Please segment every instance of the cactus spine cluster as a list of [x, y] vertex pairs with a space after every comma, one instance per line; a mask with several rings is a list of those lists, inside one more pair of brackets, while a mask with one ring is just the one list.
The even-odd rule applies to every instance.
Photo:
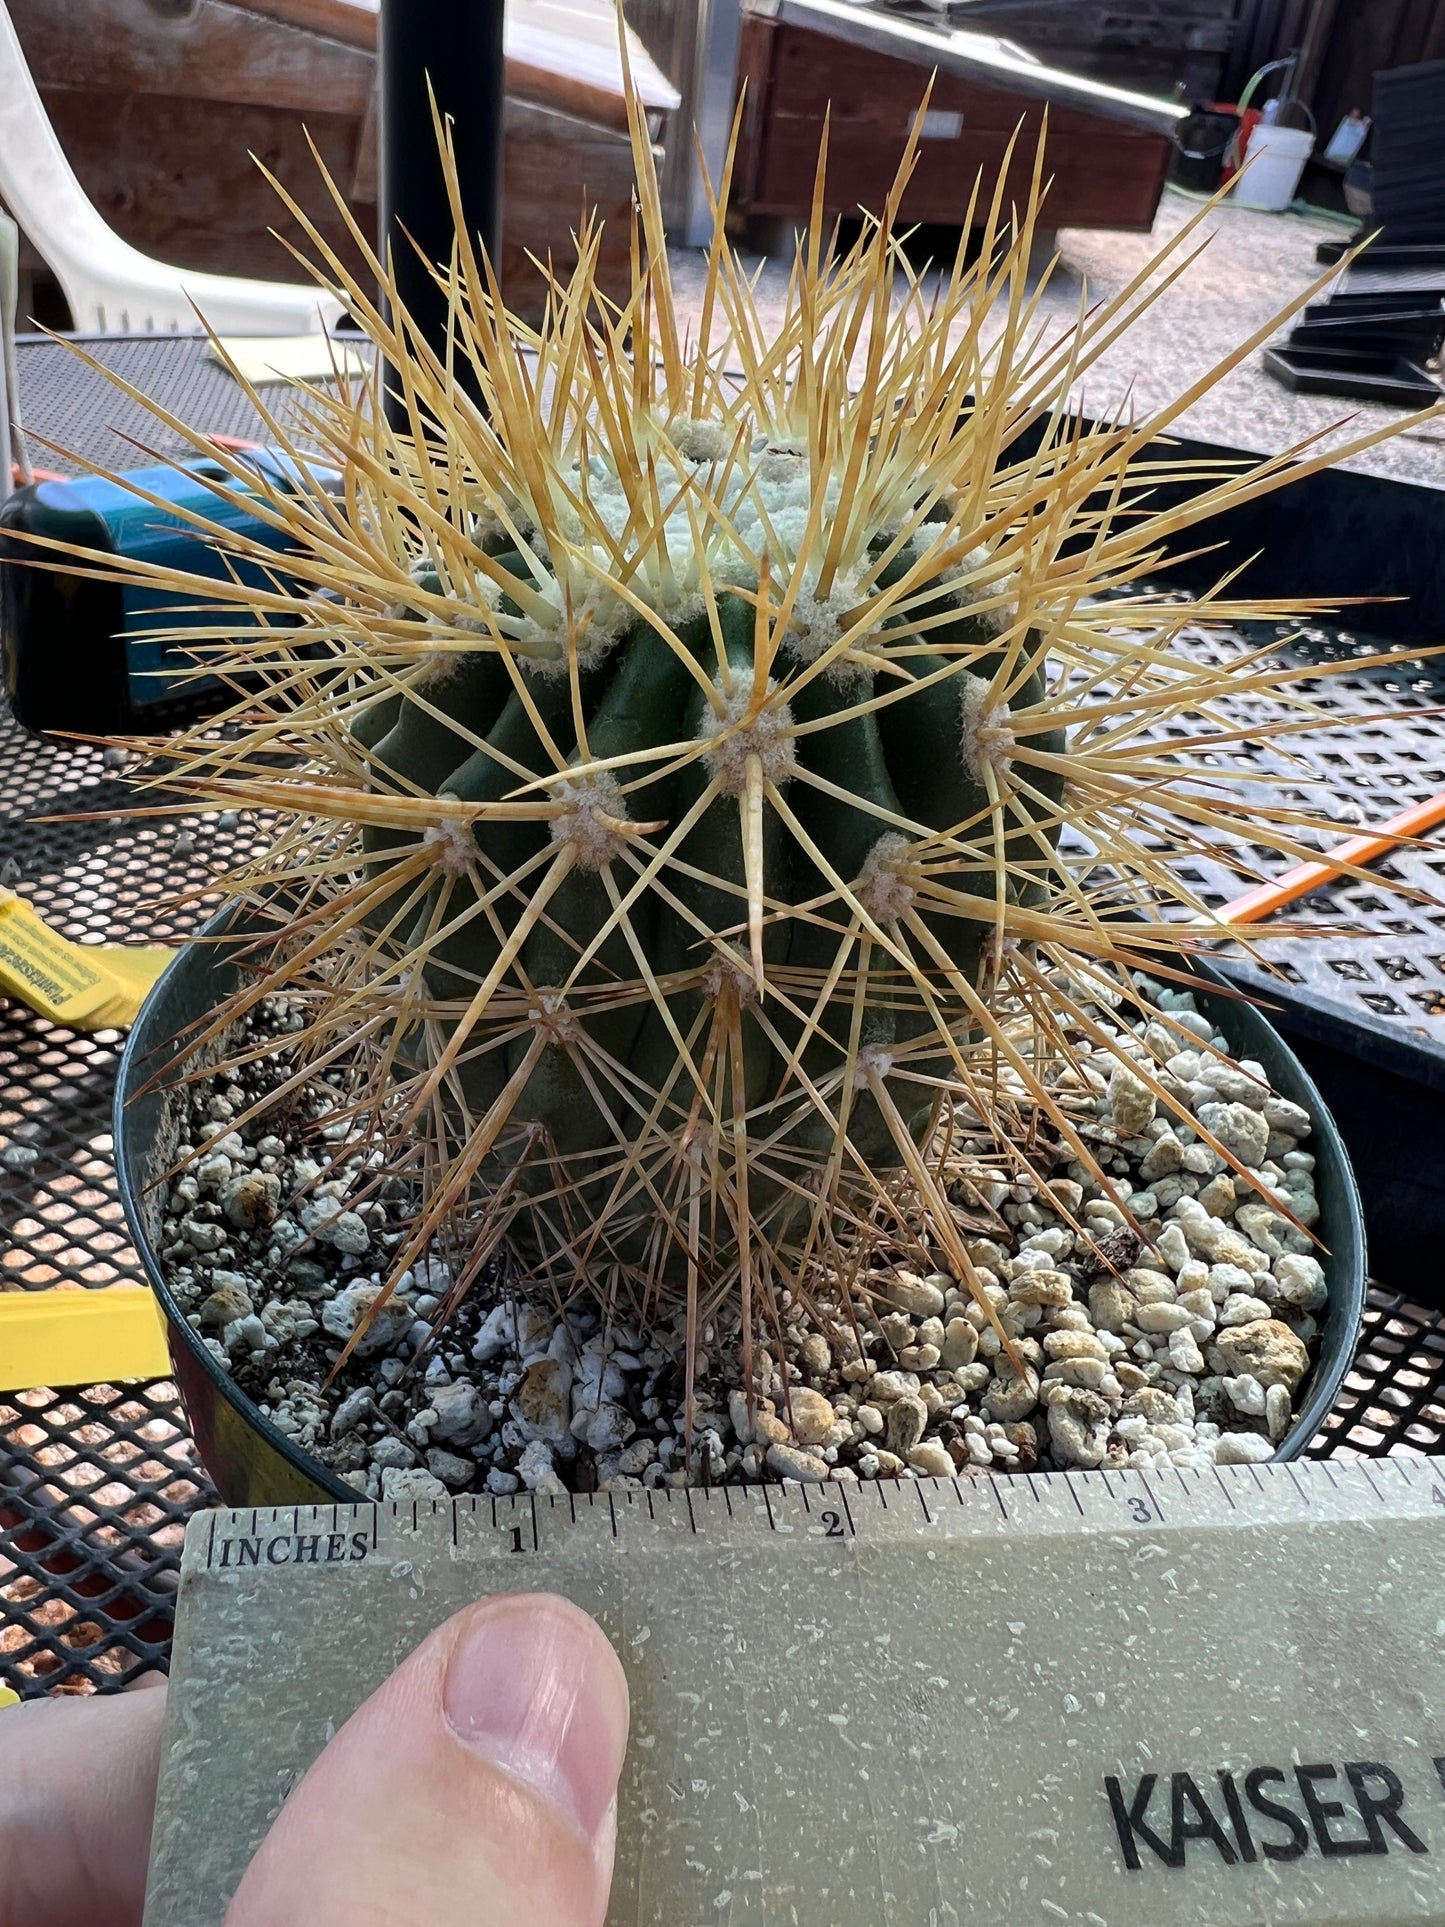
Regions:
[[[1259, 612], [1219, 591], [1194, 607], [1124, 589], [1193, 521], [1284, 478], [1283, 461], [1236, 478], [1204, 473], [1189, 507], [1157, 510], [1151, 489], [1185, 470], [1143, 454], [1190, 398], [1141, 422], [1083, 430], [1067, 416], [1068, 391], [1152, 294], [1146, 276], [1062, 333], [1047, 333], [1027, 274], [1035, 203], [1015, 222], [997, 197], [974, 210], [982, 248], [927, 276], [908, 264], [896, 217], [915, 152], [851, 248], [831, 246], [819, 193], [778, 320], [765, 326], [719, 215], [701, 292], [687, 321], [669, 267], [646, 131], [634, 109], [640, 204], [633, 297], [614, 309], [594, 289], [592, 233], [536, 332], [513, 320], [463, 231], [440, 275], [450, 293], [452, 342], [445, 357], [323, 251], [320, 270], [379, 349], [374, 380], [311, 398], [296, 460], [334, 464], [339, 490], [263, 495], [263, 514], [285, 524], [309, 598], [235, 590], [269, 625], [260, 640], [226, 644], [224, 613], [197, 628], [197, 645], [264, 683], [237, 700], [233, 730], [167, 744], [169, 785], [280, 814], [273, 848], [228, 886], [252, 904], [285, 891], [276, 948], [240, 1001], [286, 987], [306, 1003], [311, 1058], [361, 1053], [364, 1105], [400, 1167], [425, 1173], [422, 1203], [398, 1270], [444, 1226], [471, 1226], [476, 1267], [502, 1237], [559, 1288], [684, 1299], [695, 1315], [739, 1298], [745, 1343], [762, 1293], [840, 1268], [850, 1230], [901, 1197], [964, 1282], [973, 1274], [929, 1148], [956, 1110], [996, 1136], [1005, 1165], [1031, 1113], [1093, 1168], [1093, 1146], [1049, 1080], [1128, 969], [1219, 930], [1167, 867], [1170, 853], [1249, 838], [1302, 851], [1299, 813], [1237, 802], [1226, 771], [1240, 731], [1215, 706], [1235, 689], [1276, 698], [1280, 732], [1311, 724], [1285, 673], [1246, 654], [1221, 668], [1175, 646], [1186, 623]], [[405, 424], [388, 424], [382, 382], [401, 394]], [[1159, 728], [1184, 720], [1183, 750], [1159, 748]], [[1194, 912], [1192, 938], [1160, 900]]]

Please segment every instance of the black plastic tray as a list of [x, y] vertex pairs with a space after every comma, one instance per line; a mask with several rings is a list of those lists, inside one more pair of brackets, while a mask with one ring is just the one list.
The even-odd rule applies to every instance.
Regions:
[[1442, 390], [1422, 369], [1402, 355], [1348, 351], [1342, 348], [1286, 346], [1265, 348], [1262, 363], [1274, 378], [1295, 392], [1328, 394], [1413, 408], [1441, 398]]
[[[1445, 271], [1445, 241], [1435, 239], [1410, 242], [1385, 239], [1369, 244], [1361, 258], [1360, 266], [1376, 270], [1397, 269], [1411, 271], [1426, 269]], [[1322, 266], [1337, 263], [1352, 249], [1358, 245], [1364, 233], [1362, 229], [1346, 237], [1321, 241], [1316, 248], [1316, 262]], [[1436, 223], [1429, 231], [1438, 237], [1441, 228]]]
[[1393, 358], [1400, 355], [1419, 367], [1436, 357], [1445, 338], [1445, 310], [1429, 307], [1409, 309], [1397, 300], [1396, 308], [1384, 311], [1335, 313], [1321, 308], [1308, 311], [1316, 317], [1299, 322], [1288, 336], [1288, 351], [1323, 350], [1333, 357], [1340, 351]]
[[1413, 312], [1445, 310], [1445, 275], [1435, 287], [1406, 288], [1347, 289], [1331, 293], [1325, 302], [1308, 304], [1302, 313], [1306, 322], [1349, 316], [1366, 316], [1406, 308]]

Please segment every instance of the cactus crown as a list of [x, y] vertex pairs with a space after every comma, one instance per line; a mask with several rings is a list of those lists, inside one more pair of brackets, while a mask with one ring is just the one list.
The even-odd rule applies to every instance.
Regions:
[[[935, 1132], [960, 1110], [1012, 1166], [1032, 1118], [1094, 1169], [1092, 1144], [1052, 1080], [1137, 966], [1223, 932], [1168, 865], [1171, 854], [1254, 842], [1303, 853], [1299, 812], [1235, 799], [1228, 766], [1242, 731], [1217, 705], [1236, 690], [1274, 702], [1276, 734], [1312, 726], [1289, 672], [1249, 654], [1209, 663], [1176, 647], [1185, 624], [1269, 612], [1218, 590], [1192, 605], [1121, 588], [1143, 576], [1179, 530], [1300, 467], [1208, 474], [1142, 454], [1193, 396], [1140, 421], [1083, 430], [1065, 412], [1070, 387], [1178, 268], [1182, 250], [1060, 333], [1045, 330], [1027, 269], [1040, 185], [1016, 221], [998, 194], [970, 210], [982, 247], [927, 275], [909, 265], [896, 226], [918, 131], [883, 206], [849, 248], [832, 245], [819, 184], [777, 325], [765, 326], [724, 229], [725, 179], [702, 292], [686, 326], [669, 270], [650, 146], [633, 103], [639, 194], [631, 297], [612, 305], [595, 288], [592, 230], [535, 331], [512, 319], [459, 222], [454, 258], [436, 270], [450, 300], [451, 343], [440, 355], [393, 302], [385, 312], [311, 229], [321, 268], [379, 352], [373, 379], [309, 396], [304, 438], [271, 430], [304, 471], [339, 470], [332, 493], [260, 485], [260, 514], [287, 531], [305, 593], [221, 590], [263, 618], [263, 633], [228, 639], [224, 608], [197, 624], [193, 646], [227, 674], [252, 678], [227, 720], [163, 745], [169, 789], [278, 813], [275, 843], [225, 888], [253, 904], [286, 892], [276, 942], [216, 1029], [278, 987], [303, 1001], [307, 1066], [349, 1054], [357, 1109], [424, 1187], [398, 1273], [440, 1233], [468, 1230], [463, 1286], [504, 1237], [560, 1288], [685, 1300], [694, 1319], [739, 1296], [745, 1347], [761, 1296], [847, 1269], [849, 1241], [879, 1213], [906, 1218], [966, 1283], [973, 1270], [940, 1184]], [[1187, 507], [1159, 510], [1150, 491], [1179, 478], [1200, 484]], [[383, 381], [403, 399], [405, 428], [387, 423]]]

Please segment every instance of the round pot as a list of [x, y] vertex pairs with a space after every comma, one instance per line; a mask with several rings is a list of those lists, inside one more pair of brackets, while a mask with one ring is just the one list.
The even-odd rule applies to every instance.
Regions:
[[[164, 1313], [174, 1372], [203, 1463], [228, 1506], [357, 1501], [357, 1491], [276, 1429], [221, 1368], [176, 1305], [160, 1265], [156, 1244], [167, 1191], [163, 1182], [180, 1139], [175, 1096], [178, 1075], [193, 1063], [195, 1031], [242, 979], [235, 946], [256, 927], [225, 912], [206, 927], [200, 940], [183, 948], [151, 992], [133, 1028], [120, 1065], [114, 1110], [117, 1168], [128, 1227]], [[1275, 1457], [1296, 1458], [1320, 1429], [1355, 1353], [1367, 1284], [1361, 1202], [1339, 1133], [1317, 1090], [1292, 1052], [1258, 1010], [1222, 993], [1212, 972], [1200, 968], [1197, 996], [1236, 1054], [1262, 1063], [1276, 1091], [1308, 1109], [1315, 1123], [1312, 1143], [1322, 1217], [1317, 1230], [1329, 1291], [1317, 1361], [1305, 1386], [1305, 1398]]]

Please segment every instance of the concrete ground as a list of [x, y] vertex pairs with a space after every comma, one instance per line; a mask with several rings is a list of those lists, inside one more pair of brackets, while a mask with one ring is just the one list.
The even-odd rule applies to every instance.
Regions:
[[[1327, 219], [1262, 213], [1225, 203], [1207, 214], [1190, 245], [1207, 236], [1204, 254], [1091, 370], [1075, 398], [1092, 413], [1106, 414], [1130, 396], [1135, 414], [1150, 412], [1183, 392], [1245, 338], [1266, 325], [1324, 272], [1315, 263], [1315, 247], [1346, 230]], [[1334, 397], [1294, 395], [1266, 373], [1257, 350], [1181, 417], [1180, 431], [1241, 448], [1272, 453], [1320, 433], [1333, 443], [1407, 418], [1408, 411]], [[1166, 191], [1151, 235], [1065, 228], [1057, 237], [1060, 260], [1044, 290], [1042, 311], [1066, 323], [1074, 319], [1082, 291], [1099, 300], [1121, 290], [1200, 209], [1197, 203]], [[1350, 461], [1350, 467], [1445, 488], [1445, 412], [1437, 420], [1415, 426]], [[675, 277], [685, 306], [695, 306], [702, 279], [701, 256], [674, 254]], [[786, 262], [776, 257], [763, 266], [758, 291], [764, 311], [781, 306], [786, 280]]]

